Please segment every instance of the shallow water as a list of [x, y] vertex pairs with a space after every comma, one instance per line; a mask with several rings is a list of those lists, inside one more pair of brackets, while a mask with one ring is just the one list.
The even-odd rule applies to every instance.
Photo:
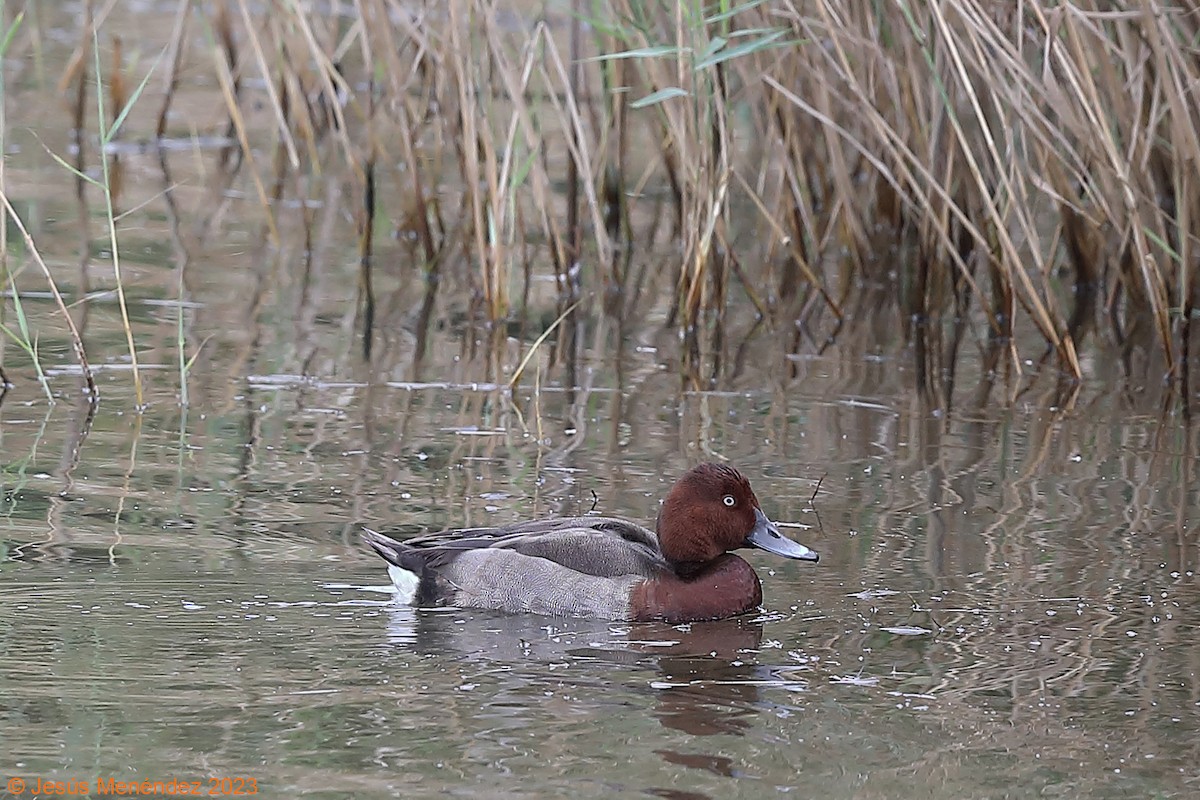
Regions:
[[[667, 409], [675, 436], [634, 401], [628, 415], [646, 426], [624, 446], [611, 447], [603, 399], [571, 453], [538, 448], [513, 431], [489, 436], [488, 394], [463, 389], [250, 388], [226, 416], [190, 411], [186, 434], [165, 401], [140, 417], [103, 405], [71, 469], [72, 410], [60, 402], [45, 422], [38, 406], [3, 405], [4, 454], [29, 454], [20, 475], [6, 467], [0, 673], [5, 769], [28, 780], [253, 778], [262, 796], [558, 795], [748, 796], [791, 791], [834, 797], [1186, 797], [1196, 791], [1200, 700], [1193, 464], [1175, 424], [1130, 415], [1121, 420], [1011, 412], [994, 419], [948, 422], [910, 413], [885, 397], [725, 395], [683, 397], [682, 407], [705, 406], [711, 430]], [[764, 579], [764, 610], [755, 617], [678, 627], [507, 616], [466, 610], [414, 611], [391, 603], [380, 562], [356, 539], [358, 523], [408, 530], [595, 510], [649, 520], [671, 477], [720, 441], [720, 453], [745, 467], [768, 511], [823, 554], [818, 566], [748, 555]]]
[[[29, 268], [16, 279], [57, 403], [47, 404], [30, 361], [5, 339], [2, 365], [14, 385], [0, 405], [0, 777], [60, 781], [160, 781], [200, 781], [205, 793], [270, 797], [573, 796], [916, 798], [1188, 798], [1200, 794], [1200, 542], [1197, 434], [1176, 407], [1159, 402], [1158, 376], [1096, 348], [1082, 354], [1088, 381], [1066, 400], [1056, 377], [1025, 361], [1023, 375], [988, 385], [970, 353], [963, 357], [951, 406], [925, 399], [895, 312], [879, 312], [872, 337], [847, 330], [828, 350], [792, 352], [787, 331], [756, 327], [748, 309], [730, 315], [714, 391], [698, 393], [679, 377], [679, 341], [664, 329], [669, 292], [650, 281], [641, 311], [619, 324], [593, 308], [580, 316], [580, 353], [571, 370], [540, 351], [513, 392], [505, 386], [523, 355], [556, 313], [551, 286], [534, 285], [530, 319], [499, 337], [467, 322], [470, 297], [455, 283], [473, 267], [452, 264], [423, 329], [424, 286], [403, 236], [380, 236], [376, 349], [363, 361], [356, 290], [357, 260], [346, 176], [327, 173], [308, 192], [320, 241], [307, 251], [296, 214], [279, 214], [283, 246], [268, 246], [247, 178], [213, 188], [211, 152], [175, 152], [166, 175], [155, 152], [127, 152], [121, 242], [148, 408], [138, 414], [120, 315], [111, 293], [111, 267], [94, 195], [81, 213], [71, 184], [31, 134], [63, 153], [61, 109], [48, 108], [9, 131], [8, 182], [65, 294], [91, 352], [102, 400], [93, 417], [43, 279]], [[497, 615], [467, 610], [415, 611], [391, 603], [381, 562], [358, 540], [362, 524], [401, 534], [555, 514], [607, 513], [651, 522], [667, 486], [691, 464], [726, 459], [747, 472], [767, 512], [823, 556], [818, 566], [747, 554], [764, 580], [764, 609], [748, 618], [675, 627]], [[189, 75], [180, 89], [182, 105], [212, 104], [213, 88]], [[189, 405], [180, 407], [178, 316], [182, 316]], [[32, 67], [11, 84], [39, 97]], [[79, 268], [82, 219], [91, 261]], [[169, 30], [169, 8], [147, 13]]]

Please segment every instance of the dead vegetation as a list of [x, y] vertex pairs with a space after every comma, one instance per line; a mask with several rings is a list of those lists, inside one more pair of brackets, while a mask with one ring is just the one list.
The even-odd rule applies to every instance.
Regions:
[[[247, 180], [263, 213], [265, 238], [277, 242], [280, 200], [304, 191], [296, 177], [344, 167], [354, 171], [360, 255], [359, 307], [368, 359], [375, 320], [373, 243], [383, 210], [412, 237], [420, 266], [411, 275], [435, 292], [444, 279], [466, 282], [473, 294], [472, 318], [497, 324], [525, 313], [531, 277], [553, 273], [557, 287], [558, 349], [572, 348], [575, 314], [638, 315], [649, 287], [674, 293], [667, 322], [683, 335], [682, 373], [694, 386], [707, 386], [721, 374], [727, 310], [748, 305], [795, 352], [818, 351], [873, 314], [881, 293], [895, 303], [928, 389], [945, 393], [957, 361], [973, 348], [993, 376], [1018, 374], [1025, 360], [1052, 362], [1068, 381], [1082, 377], [1081, 347], [1143, 352], [1187, 396], [1192, 320], [1196, 317], [1200, 191], [1199, 14], [1142, 0], [1119, 3], [974, 0], [870, 3], [826, 0], [699, 4], [622, 0], [521, 7], [477, 0], [414, 3], [366, 0], [319, 9], [294, 3], [182, 0], [153, 83], [162, 96], [156, 135], [165, 136], [181, 63], [207, 72], [224, 103], [226, 144], [219, 158], [226, 185]], [[91, 63], [92, 19], [100, 46], [114, 47], [101, 7], [88, 4], [79, 51], [59, 84], [82, 128]], [[111, 105], [142, 77], [113, 70]], [[1017, 354], [1036, 335], [1045, 349]], [[15, 46], [38, 32], [28, 27], [14, 35]], [[660, 266], [670, 280], [647, 279]]]

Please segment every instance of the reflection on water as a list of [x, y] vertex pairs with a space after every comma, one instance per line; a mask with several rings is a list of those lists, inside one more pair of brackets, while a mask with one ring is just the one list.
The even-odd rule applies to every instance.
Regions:
[[[798, 394], [773, 401], [753, 392], [685, 399], [706, 412], [676, 416], [674, 425], [612, 449], [604, 394], [585, 416], [581, 446], [567, 453], [546, 449], [495, 422], [505, 401], [486, 392], [307, 386], [261, 389], [224, 411], [190, 411], [187, 423], [162, 401], [140, 420], [103, 404], [85, 438], [73, 406], [0, 406], [4, 448], [4, 561], [0, 563], [0, 728], [9, 772], [59, 778], [178, 774], [256, 776], [264, 795], [286, 797], [317, 787], [342, 796], [646, 793], [664, 797], [760, 796], [786, 790], [831, 797], [1188, 796], [1196, 790], [1200, 717], [1193, 436], [1153, 417], [1014, 414], [939, 422], [891, 401], [845, 403], [834, 383], [829, 396]], [[715, 447], [748, 470], [769, 514], [800, 525], [827, 557], [812, 570], [749, 554], [765, 583], [762, 615], [679, 627], [412, 609], [392, 603], [381, 566], [356, 538], [359, 523], [411, 530], [589, 510], [652, 519], [665, 487], [697, 451], [688, 441]], [[621, 423], [649, 428], [655, 396], [628, 392]], [[543, 398], [546, 420], [566, 416], [551, 393]]]
[[[182, 775], [255, 777], [264, 796], [290, 797], [311, 789], [358, 797], [434, 794], [711, 797], [798, 791], [826, 797], [1189, 797], [1200, 787], [1196, 433], [1174, 417], [1133, 411], [1117, 396], [1105, 396], [1084, 413], [1021, 407], [940, 414], [889, 386], [867, 394], [861, 372], [835, 355], [807, 363], [807, 380], [783, 391], [769, 371], [746, 366], [744, 389], [680, 396], [676, 380], [653, 367], [657, 353], [629, 351], [618, 375], [599, 370], [573, 402], [553, 385], [516, 391], [470, 385], [471, 363], [448, 358], [444, 382], [429, 387], [361, 381], [253, 380], [218, 389], [215, 360], [196, 376], [199, 400], [184, 414], [161, 392], [143, 416], [123, 411], [124, 376], [99, 376], [107, 398], [92, 419], [85, 404], [6, 401], [0, 408], [3, 532], [0, 536], [0, 728], [8, 772], [59, 779]], [[815, 569], [748, 553], [764, 581], [764, 611], [756, 617], [675, 627], [409, 609], [392, 603], [381, 564], [357, 538], [361, 524], [407, 533], [550, 514], [607, 513], [651, 521], [666, 487], [691, 462], [726, 457], [747, 471], [769, 515], [798, 527], [824, 558]], [[430, 342], [439, 354], [465, 331], [450, 328]]]

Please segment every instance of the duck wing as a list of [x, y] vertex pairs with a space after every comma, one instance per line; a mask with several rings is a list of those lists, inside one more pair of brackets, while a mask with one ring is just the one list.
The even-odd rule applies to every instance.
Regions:
[[511, 550], [526, 556], [541, 558], [582, 574], [607, 578], [631, 575], [651, 576], [666, 567], [655, 534], [646, 528], [623, 519], [603, 517], [574, 517], [516, 523], [495, 527], [449, 530], [413, 538], [402, 542], [403, 546], [420, 552], [426, 566], [436, 569], [449, 563], [464, 552], [485, 549]]

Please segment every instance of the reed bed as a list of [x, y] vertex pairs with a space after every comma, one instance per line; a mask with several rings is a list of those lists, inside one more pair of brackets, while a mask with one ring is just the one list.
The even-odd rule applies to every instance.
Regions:
[[[157, 138], [163, 140], [182, 63], [209, 72], [228, 119], [190, 121], [192, 129], [223, 131], [228, 141], [218, 160], [226, 185], [248, 180], [263, 212], [264, 240], [277, 242], [280, 200], [305, 191], [299, 177], [345, 168], [354, 175], [360, 273], [358, 300], [366, 358], [376, 323], [373, 246], [384, 211], [415, 244], [410, 277], [434, 292], [447, 280], [470, 288], [472, 318], [494, 326], [525, 317], [532, 277], [552, 273], [557, 288], [556, 353], [573, 347], [576, 314], [634, 318], [665, 291], [671, 296], [666, 324], [681, 333], [681, 373], [695, 386], [713, 385], [723, 372], [728, 312], [747, 307], [794, 352], [819, 351], [890, 302], [918, 361], [922, 387], [948, 395], [964, 345], [982, 358], [988, 375], [1018, 375], [1029, 361], [1051, 362], [1068, 382], [1085, 377], [1080, 348], [1140, 355], [1187, 396], [1197, 302], [1200, 165], [1200, 14], [1144, 0], [1124, 2], [783, 0], [708, 4], [610, 0], [521, 6], [478, 0], [313, 4], [180, 0], [170, 40], [159, 43]], [[113, 49], [102, 10], [87, 6], [78, 57], [61, 83], [83, 129], [91, 46]], [[13, 34], [13, 45], [30, 50], [31, 27]], [[117, 127], [101, 118], [101, 143], [111, 143]], [[145, 79], [116, 65], [123, 87]]]

